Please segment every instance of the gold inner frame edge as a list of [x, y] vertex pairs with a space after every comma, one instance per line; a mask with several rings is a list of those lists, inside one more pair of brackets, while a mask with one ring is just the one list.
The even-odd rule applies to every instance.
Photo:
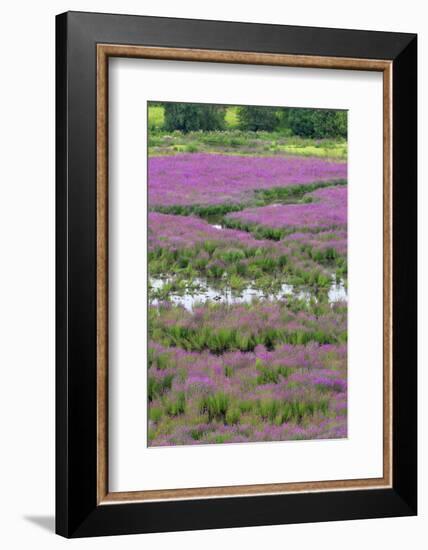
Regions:
[[[97, 146], [97, 168], [96, 185], [97, 211], [96, 215], [97, 233], [96, 253], [97, 257], [97, 335], [97, 505], [120, 503], [207, 498], [217, 498], [276, 494], [386, 488], [392, 486], [392, 261], [392, 77], [393, 65], [391, 61], [347, 58], [195, 49], [97, 44]], [[118, 492], [109, 492], [108, 485], [108, 61], [109, 57], [125, 57], [153, 59], [264, 65], [311, 68], [374, 71], [383, 72], [383, 477], [379, 478], [263, 484], [233, 486]]]

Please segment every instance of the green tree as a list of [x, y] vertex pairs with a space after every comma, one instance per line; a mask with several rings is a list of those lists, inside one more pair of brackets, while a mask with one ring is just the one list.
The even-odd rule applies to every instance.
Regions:
[[248, 106], [243, 106], [238, 108], [238, 116], [240, 128], [244, 130], [254, 131], [258, 131], [262, 130], [267, 131], [273, 131], [277, 126], [279, 121], [277, 113], [277, 109], [270, 107]]
[[165, 129], [169, 131], [179, 130], [185, 132], [203, 130], [201, 131], [218, 130], [224, 129], [225, 124], [225, 109], [223, 106], [203, 104], [181, 103], [164, 103], [165, 115]]
[[347, 137], [347, 111], [339, 111], [315, 109], [295, 108], [288, 108], [285, 118], [286, 122], [293, 134], [303, 137], [315, 138], [320, 139], [324, 138]]

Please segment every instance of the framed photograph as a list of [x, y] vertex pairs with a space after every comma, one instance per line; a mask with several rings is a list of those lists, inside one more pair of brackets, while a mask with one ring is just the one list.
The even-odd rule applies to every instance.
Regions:
[[70, 12], [57, 16], [57, 150], [57, 215], [56, 530], [61, 536], [76, 537], [416, 515], [417, 511], [416, 263], [417, 37], [409, 34]]

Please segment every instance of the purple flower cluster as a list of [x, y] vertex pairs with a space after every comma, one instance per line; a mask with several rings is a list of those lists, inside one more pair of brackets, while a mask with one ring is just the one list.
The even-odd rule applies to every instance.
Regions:
[[300, 231], [289, 234], [284, 237], [282, 244], [292, 248], [294, 244], [306, 245], [317, 250], [324, 250], [329, 248], [333, 248], [341, 255], [346, 255], [347, 249], [347, 233], [346, 229], [335, 229], [337, 230], [317, 231]]
[[273, 247], [274, 243], [264, 240], [255, 239], [252, 235], [244, 231], [240, 231], [231, 229], [220, 229], [216, 228], [203, 219], [192, 216], [182, 216], [166, 214], [154, 212], [150, 212], [148, 216], [148, 240], [149, 250], [165, 247], [176, 250], [184, 248], [192, 248], [196, 245], [208, 241], [215, 242], [219, 242], [226, 246], [233, 247], [241, 247], [256, 248]]
[[[152, 446], [336, 438], [347, 437], [347, 306], [345, 302], [329, 303], [315, 298], [316, 288], [328, 289], [331, 281], [346, 278], [347, 212], [347, 186], [322, 187], [305, 196], [297, 204], [273, 204], [226, 214], [230, 210], [261, 203], [259, 191], [290, 186], [346, 179], [347, 164], [312, 158], [227, 156], [218, 154], [180, 154], [149, 159], [149, 208], [189, 215], [150, 212], [148, 220], [149, 274], [168, 282], [148, 310], [149, 347], [148, 386], [148, 445]], [[168, 294], [181, 289], [190, 293], [187, 281], [215, 282], [219, 290], [224, 284], [240, 290], [260, 285], [264, 298], [245, 303], [219, 303], [216, 296], [187, 309], [170, 302]], [[269, 300], [266, 293], [272, 284], [307, 285], [314, 292], [313, 300], [289, 299], [281, 295]], [[271, 192], [272, 200], [301, 196], [300, 190]], [[210, 223], [196, 216], [196, 211], [202, 216], [221, 216], [222, 220]]]
[[308, 333], [313, 332], [331, 335], [331, 339], [340, 339], [340, 335], [345, 334], [347, 329], [347, 314], [346, 305], [339, 302], [325, 307], [321, 314], [316, 315], [310, 311], [300, 311], [294, 312], [289, 309], [286, 302], [266, 300], [249, 304], [244, 303], [232, 305], [220, 304], [203, 305], [194, 308], [191, 312], [180, 306], [174, 306], [169, 303], [162, 304], [156, 308], [151, 308], [151, 312], [156, 311], [156, 316], [151, 323], [159, 327], [167, 327], [174, 326], [196, 331], [208, 331], [212, 333], [218, 329], [236, 331], [241, 335], [262, 333], [268, 329], [281, 331], [289, 333]]
[[314, 202], [301, 204], [286, 204], [288, 205], [275, 204], [262, 207], [248, 209], [227, 215], [230, 218], [240, 220], [250, 224], [274, 228], [290, 228], [303, 229], [306, 231], [330, 228], [346, 228], [347, 220], [347, 186], [334, 186], [336, 187], [322, 188], [310, 194], [315, 199]]
[[149, 159], [149, 206], [191, 205], [200, 204], [205, 205], [246, 202], [253, 190], [309, 183], [316, 181], [328, 181], [347, 178], [347, 164], [312, 158], [278, 157], [249, 157], [212, 154], [179, 154], [181, 155], [154, 157]]
[[[150, 342], [151, 362], [148, 373], [149, 379], [157, 380], [160, 372], [170, 372], [169, 365], [173, 365], [175, 375], [170, 389], [155, 397], [149, 404], [150, 446], [200, 444], [217, 442], [224, 443], [305, 439], [338, 438], [347, 436], [346, 407], [346, 347], [342, 345], [281, 346], [271, 352], [259, 345], [252, 353], [232, 352], [216, 356], [207, 352], [187, 352], [178, 348], [167, 348], [155, 342]], [[207, 397], [216, 395], [221, 392], [226, 409], [217, 417], [209, 421], [201, 405]], [[175, 416], [168, 413], [168, 406], [181, 398], [185, 406], [182, 414]], [[277, 373], [273, 382], [266, 381], [261, 373]], [[289, 416], [281, 417], [284, 412]]]
[[[346, 228], [322, 231], [298, 231], [287, 235], [279, 242], [266, 239], [255, 238], [252, 234], [246, 231], [225, 228], [219, 229], [200, 218], [192, 216], [181, 216], [151, 212], [148, 216], [148, 246], [151, 251], [161, 248], [166, 248], [171, 250], [190, 249], [203, 246], [207, 241], [214, 243], [219, 247], [227, 249], [246, 248], [253, 248], [271, 252], [274, 256], [282, 254], [291, 254], [303, 244], [322, 251], [327, 248], [333, 248], [340, 254], [346, 255], [347, 245], [347, 235]], [[301, 260], [296, 257], [296, 266]]]

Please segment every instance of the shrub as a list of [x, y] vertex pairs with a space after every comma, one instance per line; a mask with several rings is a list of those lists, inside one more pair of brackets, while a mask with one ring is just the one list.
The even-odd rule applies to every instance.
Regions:
[[314, 109], [305, 109], [301, 108], [297, 109], [291, 108], [287, 112], [287, 123], [293, 134], [301, 137], [322, 139], [323, 138], [336, 138], [340, 137], [347, 138], [347, 113], [344, 111], [338, 111]]
[[179, 130], [185, 133], [192, 131], [199, 131], [220, 130], [224, 128], [225, 124], [224, 118], [225, 116], [225, 109], [223, 106], [187, 103], [165, 103], [165, 119], [164, 126], [167, 131]]
[[278, 121], [277, 110], [269, 107], [247, 106], [238, 107], [238, 116], [241, 129], [253, 131], [272, 131], [277, 127]]
[[184, 151], [187, 153], [195, 153], [199, 151], [198, 144], [196, 143], [191, 143], [187, 145], [186, 144]]
[[159, 130], [163, 127], [164, 121], [164, 109], [162, 105], [157, 103], [151, 102], [148, 107], [148, 122], [149, 128], [151, 132]]

